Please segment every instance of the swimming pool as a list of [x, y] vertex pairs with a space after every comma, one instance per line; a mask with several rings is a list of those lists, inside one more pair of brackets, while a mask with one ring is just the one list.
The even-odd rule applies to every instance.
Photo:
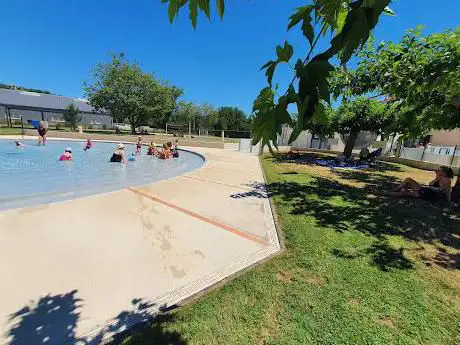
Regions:
[[[71, 141], [49, 140], [46, 146], [38, 146], [34, 140], [25, 140], [25, 148], [17, 148], [12, 140], [0, 139], [0, 210], [34, 205], [66, 200], [89, 195], [118, 190], [131, 186], [146, 184], [180, 175], [203, 166], [204, 160], [200, 155], [190, 152], [181, 150], [179, 158], [167, 160], [161, 160], [155, 157], [146, 155], [146, 146], [141, 153], [137, 160], [126, 164], [110, 163], [109, 160], [116, 147], [116, 143], [93, 142], [93, 147], [87, 151], [83, 151], [84, 141]], [[65, 162], [57, 160], [66, 147], [71, 147], [73, 152], [73, 162]], [[128, 155], [135, 151], [135, 145], [126, 144], [124, 149]]]

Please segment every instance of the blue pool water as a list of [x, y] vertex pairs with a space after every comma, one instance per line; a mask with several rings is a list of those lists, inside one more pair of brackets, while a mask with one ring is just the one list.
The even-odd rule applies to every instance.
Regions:
[[[194, 153], [181, 150], [179, 158], [167, 160], [160, 160], [155, 157], [146, 155], [146, 146], [136, 161], [131, 161], [126, 164], [110, 163], [109, 160], [116, 147], [114, 143], [93, 142], [93, 147], [87, 151], [83, 151], [84, 141], [48, 141], [47, 146], [37, 146], [35, 141], [23, 141], [27, 146], [23, 148], [16, 148], [14, 141], [2, 139], [0, 143], [0, 210], [65, 200], [77, 197], [122, 189], [127, 187], [149, 183], [180, 175], [200, 167], [204, 162], [202, 157]], [[73, 161], [68, 163], [57, 160], [66, 147], [71, 147], [73, 152]], [[135, 145], [125, 145], [125, 151], [129, 155], [135, 151]]]

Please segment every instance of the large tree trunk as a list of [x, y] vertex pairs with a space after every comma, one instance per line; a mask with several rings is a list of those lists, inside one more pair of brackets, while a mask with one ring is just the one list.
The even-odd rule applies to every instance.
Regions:
[[346, 143], [343, 153], [346, 158], [350, 158], [351, 157], [353, 148], [356, 140], [359, 133], [359, 131], [351, 131]]

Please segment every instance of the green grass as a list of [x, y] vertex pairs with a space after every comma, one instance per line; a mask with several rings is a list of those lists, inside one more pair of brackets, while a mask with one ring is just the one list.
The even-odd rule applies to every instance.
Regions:
[[221, 288], [138, 330], [120, 341], [124, 345], [145, 344], [256, 344], [374, 344], [408, 344], [452, 345], [460, 343], [460, 277], [458, 264], [460, 243], [460, 220], [458, 212], [418, 200], [390, 200], [381, 196], [379, 191], [408, 174], [427, 180], [431, 175], [422, 171], [396, 165], [382, 164], [380, 170], [373, 172], [332, 172], [328, 169], [277, 161], [265, 156], [263, 164], [288, 248], [281, 255], [241, 276]]
[[16, 128], [0, 127], [0, 135], [20, 135], [22, 132], [21, 128]]

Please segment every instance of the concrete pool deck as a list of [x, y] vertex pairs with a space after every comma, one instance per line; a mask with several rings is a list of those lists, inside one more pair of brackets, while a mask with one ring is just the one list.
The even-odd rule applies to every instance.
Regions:
[[0, 344], [95, 344], [147, 318], [162, 309], [168, 309], [241, 270], [279, 251], [280, 247], [258, 157], [250, 154], [212, 148], [193, 148], [192, 150], [206, 156], [207, 162], [202, 168], [181, 176], [151, 184], [62, 202], [0, 212]]

